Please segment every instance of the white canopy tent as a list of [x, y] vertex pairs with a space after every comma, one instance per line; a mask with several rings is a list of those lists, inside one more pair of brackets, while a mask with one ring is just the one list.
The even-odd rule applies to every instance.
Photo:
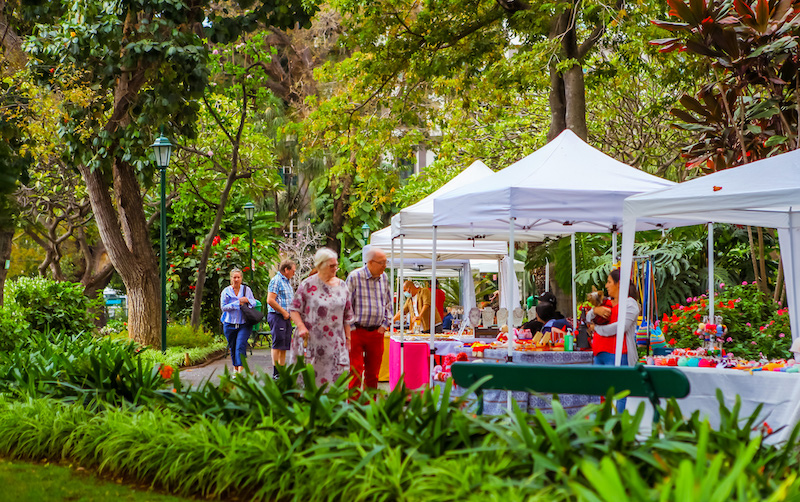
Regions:
[[[545, 146], [517, 162], [487, 178], [436, 197], [434, 201], [433, 224], [437, 226], [437, 234], [449, 233], [452, 227], [459, 227], [463, 233], [466, 228], [490, 239], [507, 240], [512, 226], [518, 238], [525, 240], [530, 231], [552, 234], [565, 234], [579, 232], [611, 232], [622, 227], [622, 203], [626, 197], [672, 186], [674, 183], [619, 162], [587, 144], [568, 129]], [[642, 218], [636, 222], [639, 229], [661, 228], [664, 222], [660, 219]]]
[[[672, 226], [696, 224], [697, 220], [701, 221], [764, 226], [778, 229], [793, 340], [800, 338], [800, 301], [796, 288], [800, 282], [800, 184], [800, 150], [791, 152], [691, 180], [670, 188], [630, 197], [625, 200], [622, 250], [621, 277], [630, 277], [635, 234], [639, 221], [660, 218], [672, 221]], [[628, 281], [620, 281], [620, 297], [627, 297]], [[621, 338], [618, 327], [616, 365], [620, 362]], [[625, 312], [619, 312], [620, 319]]]
[[[572, 313], [577, 309], [575, 281], [575, 247], [574, 232], [611, 232], [613, 249], [616, 254], [616, 234], [623, 222], [622, 204], [626, 197], [671, 186], [673, 182], [649, 174], [618, 161], [587, 144], [568, 128], [545, 146], [517, 162], [487, 178], [436, 197], [434, 201], [433, 234], [462, 235], [467, 238], [508, 239], [509, 251], [513, 253], [515, 238], [526, 242], [535, 237], [531, 234], [572, 234]], [[638, 223], [641, 229], [662, 228], [662, 220], [643, 219]], [[513, 358], [513, 344], [509, 343], [509, 359]]]

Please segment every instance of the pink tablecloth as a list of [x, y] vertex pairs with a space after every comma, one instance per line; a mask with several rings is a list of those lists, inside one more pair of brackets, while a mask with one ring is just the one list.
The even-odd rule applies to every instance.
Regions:
[[425, 342], [411, 342], [407, 341], [403, 343], [403, 350], [404, 354], [403, 361], [403, 370], [401, 373], [400, 364], [400, 355], [401, 351], [400, 342], [392, 339], [390, 343], [390, 389], [394, 389], [400, 380], [401, 374], [404, 374], [405, 385], [410, 389], [414, 389], [422, 387], [428, 384], [430, 379], [429, 368], [430, 355], [429, 344]]

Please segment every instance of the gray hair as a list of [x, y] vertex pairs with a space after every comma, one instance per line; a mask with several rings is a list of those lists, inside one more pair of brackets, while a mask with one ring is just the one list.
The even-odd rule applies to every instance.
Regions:
[[322, 265], [329, 260], [338, 258], [337, 254], [332, 250], [326, 247], [323, 247], [318, 250], [314, 256], [314, 265], [319, 271]]
[[233, 274], [238, 272], [243, 278], [243, 274], [242, 270], [236, 267], [230, 271], [230, 275], [229, 276], [232, 280]]
[[368, 246], [364, 253], [364, 261], [367, 262], [371, 261], [375, 256], [376, 253], [383, 252], [379, 247], [373, 246], [369, 245], [371, 246]]
[[289, 259], [286, 259], [281, 262], [279, 266], [279, 271], [282, 273], [296, 266], [295, 262]]

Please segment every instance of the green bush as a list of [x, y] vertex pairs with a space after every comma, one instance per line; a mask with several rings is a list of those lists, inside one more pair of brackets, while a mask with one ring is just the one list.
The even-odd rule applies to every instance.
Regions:
[[15, 311], [19, 318], [30, 330], [39, 332], [78, 333], [95, 331], [95, 314], [102, 306], [102, 299], [98, 298], [90, 299], [83, 294], [83, 288], [79, 283], [61, 282], [39, 277], [20, 277], [15, 281], [5, 283], [5, 308]]
[[[788, 310], [762, 293], [755, 283], [744, 283], [731, 286], [723, 285], [715, 298], [715, 315], [721, 316], [729, 332], [715, 342], [736, 356], [751, 359], [758, 359], [763, 356], [769, 359], [791, 357], [789, 350], [791, 343]], [[699, 324], [708, 313], [708, 299], [706, 295], [686, 299], [686, 305], [680, 304], [672, 305], [672, 315], [665, 314], [660, 324], [667, 340], [674, 340], [674, 346], [682, 348], [696, 348], [702, 344], [702, 339], [695, 334]]]
[[0, 352], [12, 351], [21, 341], [27, 339], [30, 333], [27, 324], [17, 310], [7, 305], [0, 306]]
[[163, 387], [177, 377], [177, 372], [161, 373], [161, 366], [143, 360], [137, 356], [137, 345], [133, 342], [122, 342], [108, 338], [97, 339], [91, 336], [77, 334], [33, 332], [25, 345], [12, 352], [0, 353], [0, 392], [23, 398], [50, 397], [63, 400], [104, 405], [109, 404], [135, 403], [154, 398]]
[[216, 340], [213, 334], [201, 328], [194, 330], [191, 325], [179, 325], [171, 324], [167, 326], [167, 346], [178, 346], [186, 348], [204, 347], [213, 344]]
[[[411, 394], [401, 389], [378, 401], [349, 402], [337, 393], [311, 395], [295, 389], [295, 403], [268, 380], [260, 388], [287, 409], [263, 409], [250, 420], [227, 420], [183, 413], [169, 407], [106, 408], [99, 411], [40, 398], [17, 402], [0, 398], [0, 455], [13, 458], [58, 460], [161, 487], [175, 494], [208, 498], [262, 500], [482, 500], [615, 501], [619, 500], [714, 501], [799, 500], [797, 428], [788, 447], [764, 446], [761, 436], [750, 437], [755, 416], [743, 421], [734, 410], [721, 409], [721, 425], [717, 431], [695, 414], [684, 420], [674, 400], [667, 406], [657, 435], [642, 438], [637, 435], [644, 408], [635, 415], [613, 415], [611, 404], [591, 405], [572, 418], [555, 402], [553, 415], [515, 413], [499, 418], [476, 417], [464, 412], [438, 390]], [[222, 387], [251, 379], [238, 377], [223, 381]], [[242, 392], [257, 390], [239, 386]]]

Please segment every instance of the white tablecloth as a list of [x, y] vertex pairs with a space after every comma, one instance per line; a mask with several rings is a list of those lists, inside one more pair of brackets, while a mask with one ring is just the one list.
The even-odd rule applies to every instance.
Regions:
[[[770, 445], [787, 440], [792, 429], [800, 419], [800, 374], [760, 371], [751, 373], [739, 370], [725, 369], [678, 367], [688, 377], [691, 387], [689, 397], [677, 400], [684, 417], [699, 409], [702, 417], [707, 417], [713, 427], [719, 426], [719, 404], [716, 397], [716, 390], [721, 388], [726, 406], [731, 409], [735, 403], [737, 394], [741, 399], [740, 418], [747, 419], [758, 405], [763, 404], [758, 424], [765, 422], [776, 432], [764, 441]], [[647, 405], [641, 433], [649, 434], [652, 420], [652, 407]], [[633, 414], [641, 402], [649, 403], [645, 398], [628, 398], [626, 408]]]

